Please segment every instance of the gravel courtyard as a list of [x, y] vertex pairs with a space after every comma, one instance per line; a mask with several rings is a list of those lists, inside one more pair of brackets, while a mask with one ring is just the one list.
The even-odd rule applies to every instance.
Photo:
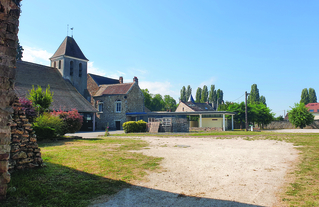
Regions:
[[275, 206], [278, 199], [276, 195], [284, 183], [287, 171], [293, 167], [293, 163], [298, 159], [298, 152], [291, 143], [269, 140], [265, 140], [249, 141], [241, 139], [185, 138], [179, 138], [173, 137], [169, 138], [143, 137], [142, 140], [147, 140], [150, 144], [149, 149], [144, 149], [138, 152], [151, 156], [163, 157], [162, 166], [164, 172], [151, 172], [145, 181], [136, 182], [134, 187], [123, 190], [107, 200], [96, 201], [94, 206], [242, 206]]

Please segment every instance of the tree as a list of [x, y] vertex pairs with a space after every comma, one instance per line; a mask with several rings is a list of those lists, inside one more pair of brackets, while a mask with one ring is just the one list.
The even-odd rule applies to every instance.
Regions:
[[[240, 124], [240, 129], [243, 129], [243, 126], [245, 122], [245, 103], [243, 102], [239, 103], [233, 103], [228, 106], [227, 111], [234, 112], [236, 112], [236, 115], [234, 115], [234, 121], [239, 124]], [[249, 116], [248, 117], [249, 119]]]
[[0, 121], [0, 129], [1, 127], [0, 140], [1, 145], [0, 160], [1, 163], [0, 168], [0, 177], [3, 179], [0, 183], [0, 200], [6, 199], [6, 194], [7, 184], [10, 180], [10, 175], [8, 172], [8, 159], [10, 152], [10, 145], [8, 140], [11, 136], [11, 128], [7, 125], [10, 121], [12, 113], [12, 105], [16, 96], [14, 90], [15, 77], [16, 57], [16, 50], [17, 46], [18, 38], [17, 34], [19, 30], [18, 28], [20, 12], [20, 0], [1, 0], [0, 5], [0, 18], [1, 26], [0, 35], [1, 39], [0, 44], [1, 51], [0, 72], [1, 87], [0, 100]]
[[186, 90], [185, 86], [183, 86], [180, 93], [180, 99], [181, 101], [186, 102], [187, 101], [186, 98], [187, 100], [186, 95]]
[[208, 89], [206, 85], [204, 85], [202, 90], [201, 97], [201, 101], [199, 102], [203, 103], [206, 103], [208, 100]]
[[302, 129], [306, 126], [312, 124], [314, 120], [314, 116], [310, 113], [303, 102], [299, 103], [295, 103], [294, 107], [289, 107], [292, 109], [288, 111], [289, 122], [293, 124], [296, 128], [299, 127]]
[[154, 111], [162, 111], [164, 108], [164, 102], [162, 96], [160, 94], [156, 94], [152, 99], [151, 109], [149, 110]]
[[149, 89], [141, 89], [142, 93], [143, 91], [144, 99], [144, 103], [145, 107], [146, 107], [151, 110], [151, 108], [152, 96], [148, 90]]
[[259, 89], [257, 88], [257, 84], [253, 84], [251, 87], [250, 96], [249, 94], [247, 102], [251, 104], [259, 103], [260, 99], [259, 94]]
[[313, 88], [309, 88], [309, 103], [317, 103], [317, 98], [315, 90]]
[[254, 104], [250, 104], [250, 110], [251, 108], [253, 122], [259, 124], [257, 125], [262, 127], [260, 128], [263, 128], [265, 124], [266, 125], [270, 123], [270, 122], [274, 120], [274, 115], [271, 111], [265, 104], [261, 103], [256, 103]]
[[219, 89], [218, 89], [216, 93], [217, 102], [218, 106], [222, 104], [223, 102], [223, 91]]
[[18, 40], [17, 52], [16, 59], [17, 60], [22, 60], [23, 54], [24, 49], [23, 48], [20, 44]]
[[187, 102], [189, 98], [192, 93], [192, 87], [191, 89], [190, 85], [188, 85], [186, 91], [186, 97], [187, 101], [186, 99]]
[[309, 103], [309, 95], [308, 90], [309, 89], [305, 88], [302, 90], [300, 103], [304, 103], [305, 105]]
[[165, 95], [164, 98], [164, 109], [174, 111], [176, 110], [176, 102], [174, 98], [173, 98], [169, 95]]
[[215, 85], [211, 85], [211, 87], [209, 93], [209, 102], [213, 104], [213, 107], [216, 107], [217, 100], [217, 96], [215, 88]]
[[259, 102], [265, 104], [263, 105], [267, 106], [266, 102], [266, 98], [264, 96], [260, 96], [260, 98]]
[[201, 97], [202, 89], [199, 87], [198, 86], [196, 93], [196, 100], [195, 101], [196, 103], [200, 103], [201, 99]]
[[44, 111], [48, 109], [53, 101], [52, 96], [53, 98], [53, 92], [51, 93], [49, 84], [48, 86], [45, 91], [46, 92], [42, 91], [42, 90], [41, 86], [37, 86], [37, 89], [34, 89], [34, 85], [27, 96], [27, 97], [32, 103], [35, 108], [37, 108], [38, 112], [38, 113], [42, 114]]

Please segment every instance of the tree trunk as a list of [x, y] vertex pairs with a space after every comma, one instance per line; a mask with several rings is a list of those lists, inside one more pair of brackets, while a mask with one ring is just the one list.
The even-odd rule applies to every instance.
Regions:
[[13, 113], [12, 104], [14, 100], [15, 95], [14, 90], [15, 72], [16, 60], [16, 52], [18, 37], [17, 38], [19, 20], [20, 12], [20, 8], [19, 4], [20, 0], [0, 0], [0, 101], [0, 170], [0, 201], [6, 198], [7, 185], [10, 181], [10, 175], [8, 171], [8, 161], [10, 154], [11, 146], [10, 148], [11, 134], [10, 126], [11, 118], [11, 114]]

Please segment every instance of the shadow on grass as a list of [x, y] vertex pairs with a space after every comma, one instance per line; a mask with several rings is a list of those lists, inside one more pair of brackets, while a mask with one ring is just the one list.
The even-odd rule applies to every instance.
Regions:
[[257, 206], [248, 204], [230, 201], [189, 196], [158, 190], [142, 187], [132, 185], [123, 181], [110, 179], [80, 171], [60, 165], [50, 163], [46, 163], [47, 167], [16, 172], [12, 173], [12, 179], [10, 183], [6, 201], [0, 203], [0, 206], [6, 207], [13, 206], [85, 206], [89, 205], [91, 200], [103, 195], [110, 195], [117, 194], [109, 200], [107, 204], [97, 203], [96, 206], [185, 206], [227, 206], [250, 207]]

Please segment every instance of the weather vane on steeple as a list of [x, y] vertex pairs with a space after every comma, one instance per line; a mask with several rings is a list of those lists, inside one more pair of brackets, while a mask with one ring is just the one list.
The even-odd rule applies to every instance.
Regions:
[[[74, 27], [70, 28], [70, 30], [72, 31], [71, 34], [72, 39], [73, 37], [73, 31]], [[69, 28], [69, 24], [67, 24], [67, 35], [68, 37]]]

